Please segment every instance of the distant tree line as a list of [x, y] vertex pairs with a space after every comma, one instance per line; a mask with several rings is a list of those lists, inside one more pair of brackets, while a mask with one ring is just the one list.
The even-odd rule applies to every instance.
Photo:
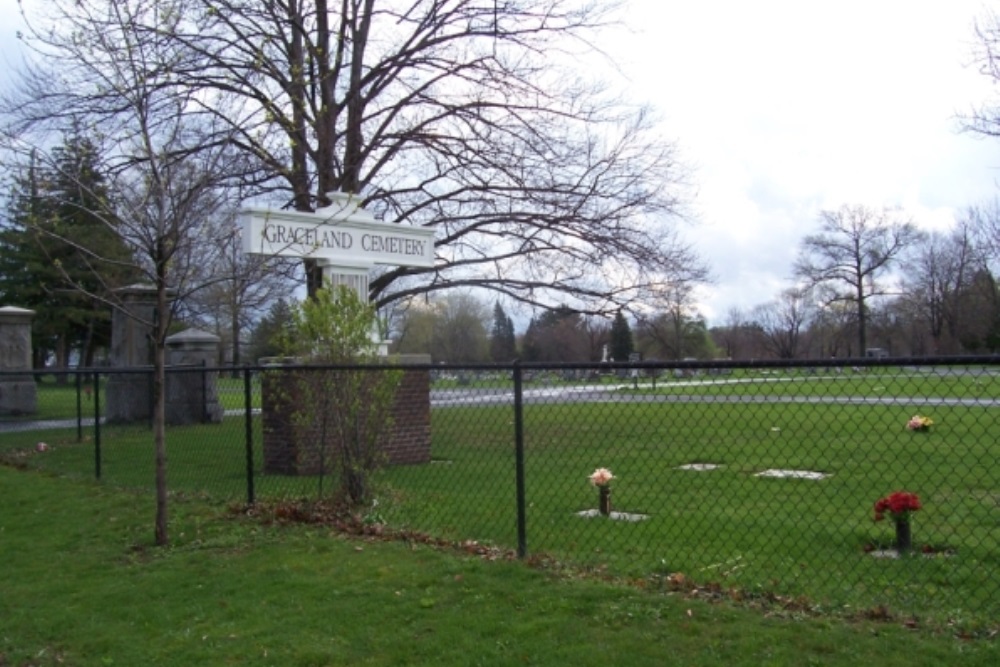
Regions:
[[737, 359], [858, 357], [873, 353], [906, 356], [994, 353], [1000, 351], [1000, 289], [995, 278], [1000, 262], [1000, 207], [995, 203], [968, 209], [949, 231], [922, 232], [898, 212], [851, 206], [822, 213], [821, 233], [804, 238], [794, 272], [798, 282], [769, 301], [746, 309], [731, 309], [722, 324], [711, 329], [712, 339], [725, 356]]

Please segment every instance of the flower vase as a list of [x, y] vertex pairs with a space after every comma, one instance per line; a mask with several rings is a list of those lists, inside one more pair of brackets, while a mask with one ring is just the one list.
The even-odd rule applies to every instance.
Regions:
[[896, 537], [896, 548], [899, 553], [907, 552], [911, 547], [911, 529], [909, 521], [905, 519], [898, 519], [895, 521]]
[[599, 486], [599, 511], [602, 516], [610, 516], [611, 512], [611, 489], [607, 486]]

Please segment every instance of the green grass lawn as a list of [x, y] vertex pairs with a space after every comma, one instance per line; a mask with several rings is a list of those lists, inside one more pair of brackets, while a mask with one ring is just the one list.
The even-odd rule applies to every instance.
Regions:
[[913, 398], [959, 398], [1000, 399], [1000, 382], [991, 374], [975, 372], [957, 373], [953, 368], [910, 367], [912, 368], [875, 367], [858, 370], [849, 368], [785, 369], [747, 369], [725, 374], [712, 375], [702, 372], [693, 377], [675, 377], [667, 373], [654, 381], [648, 377], [624, 380], [619, 385], [625, 390], [637, 388], [642, 391], [668, 394], [698, 395], [809, 396], [879, 398], [884, 399]]
[[[842, 615], [883, 608], [941, 627], [990, 628], [1000, 621], [1000, 468], [1000, 429], [996, 408], [928, 402], [929, 389], [887, 404], [743, 403], [734, 395], [721, 402], [670, 401], [657, 403], [528, 405], [525, 410], [525, 462], [527, 546], [529, 555], [543, 553], [576, 566], [652, 581], [676, 575], [741, 596], [797, 599], [823, 613]], [[379, 506], [368, 511], [393, 525], [456, 540], [472, 539], [513, 549], [517, 543], [512, 411], [504, 406], [438, 409], [433, 412], [432, 464], [387, 469], [380, 476]], [[228, 416], [222, 424], [169, 429], [169, 484], [174, 490], [234, 500], [246, 498], [244, 423]], [[0, 435], [0, 451], [23, 450], [16, 455], [29, 466], [92, 477], [95, 470], [93, 441], [76, 443], [74, 431]], [[139, 489], [151, 489], [153, 462], [150, 430], [140, 427], [109, 427], [102, 430], [101, 469], [104, 483]], [[872, 522], [872, 506], [878, 498], [900, 488], [918, 493], [925, 507], [912, 518], [917, 552], [899, 560], [874, 557], [893, 543], [892, 524]], [[258, 497], [316, 496], [320, 480], [260, 474], [260, 428], [254, 421], [255, 489]], [[585, 478], [596, 467], [612, 468], [614, 509], [647, 517], [634, 523], [576, 516], [596, 507], [596, 493]], [[829, 476], [821, 480], [760, 478], [755, 473], [772, 468], [817, 471]], [[916, 411], [931, 415], [937, 423], [927, 435], [905, 431], [904, 422]], [[679, 469], [689, 463], [714, 463], [720, 468], [704, 472]], [[967, 383], [947, 394], [941, 384], [933, 392], [940, 399], [971, 390]], [[43, 439], [55, 446], [44, 454], [24, 452]], [[978, 378], [982, 391], [995, 394], [991, 379]], [[819, 390], [807, 383], [807, 397]]]
[[[906, 407], [682, 404], [528, 406], [525, 419], [528, 548], [631, 576], [676, 573], [726, 587], [807, 597], [819, 608], [846, 612], [880, 605], [947, 623], [959, 620], [990, 624], [1000, 618], [1000, 602], [994, 574], [1000, 565], [1000, 427], [989, 410], [947, 407], [934, 411], [939, 423], [930, 434], [909, 433], [902, 426], [909, 415]], [[513, 468], [508, 409], [475, 407], [434, 413], [434, 465], [386, 471], [397, 501], [381, 511], [393, 522], [433, 533], [515, 545]], [[901, 487], [919, 493], [925, 506], [913, 519], [915, 543], [936, 553], [893, 560], [871, 556], [894, 540], [891, 524], [872, 522], [872, 505], [880, 497]], [[613, 496], [616, 509], [649, 517], [637, 523], [579, 518], [575, 513], [597, 506], [596, 492], [584, 479], [598, 466], [614, 470]], [[772, 468], [820, 471], [830, 475], [822, 481], [756, 478], [755, 473]], [[680, 465], [707, 461], [722, 466], [710, 472], [681, 471]]]
[[0, 561], [5, 565], [0, 607], [0, 664], [37, 666], [172, 665], [508, 665], [858, 665], [994, 665], [1000, 657], [997, 641], [957, 639], [953, 632], [906, 628], [900, 621], [845, 620], [798, 611], [760, 611], [724, 601], [711, 603], [668, 592], [644, 590], [591, 577], [559, 575], [517, 562], [492, 561], [410, 542], [385, 542], [347, 538], [318, 526], [268, 526], [230, 513], [223, 505], [175, 496], [171, 506], [172, 546], [158, 549], [151, 546], [153, 507], [151, 495], [0, 466]]
[[[91, 420], [95, 415], [95, 388], [91, 378], [81, 382], [78, 390], [74, 376], [70, 376], [67, 382], [62, 384], [56, 382], [53, 376], [47, 374], [36, 385], [37, 413], [16, 416], [4, 415], [2, 421], [66, 420], [75, 420], [79, 417]], [[241, 410], [245, 408], [244, 382], [242, 378], [234, 378], [220, 374], [216, 379], [216, 390], [219, 402], [224, 410]], [[254, 379], [251, 385], [251, 408], [260, 408], [260, 396], [259, 383]], [[100, 413], [104, 415], [106, 376], [102, 376], [99, 386], [97, 387]]]

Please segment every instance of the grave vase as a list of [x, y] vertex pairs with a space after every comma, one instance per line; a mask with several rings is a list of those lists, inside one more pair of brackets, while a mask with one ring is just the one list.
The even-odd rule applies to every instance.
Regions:
[[908, 519], [895, 519], [896, 539], [896, 548], [899, 553], [903, 553], [911, 548], [911, 528]]
[[608, 486], [599, 486], [599, 511], [602, 516], [610, 516], [611, 510], [611, 488]]

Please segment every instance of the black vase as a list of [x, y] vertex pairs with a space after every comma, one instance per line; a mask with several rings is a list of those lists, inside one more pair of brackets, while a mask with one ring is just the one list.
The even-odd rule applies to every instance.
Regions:
[[896, 548], [898, 552], [902, 553], [911, 549], [911, 528], [908, 519], [895, 519], [896, 539]]
[[607, 486], [601, 486], [599, 489], [599, 511], [601, 515], [609, 516], [611, 512], [611, 489]]

